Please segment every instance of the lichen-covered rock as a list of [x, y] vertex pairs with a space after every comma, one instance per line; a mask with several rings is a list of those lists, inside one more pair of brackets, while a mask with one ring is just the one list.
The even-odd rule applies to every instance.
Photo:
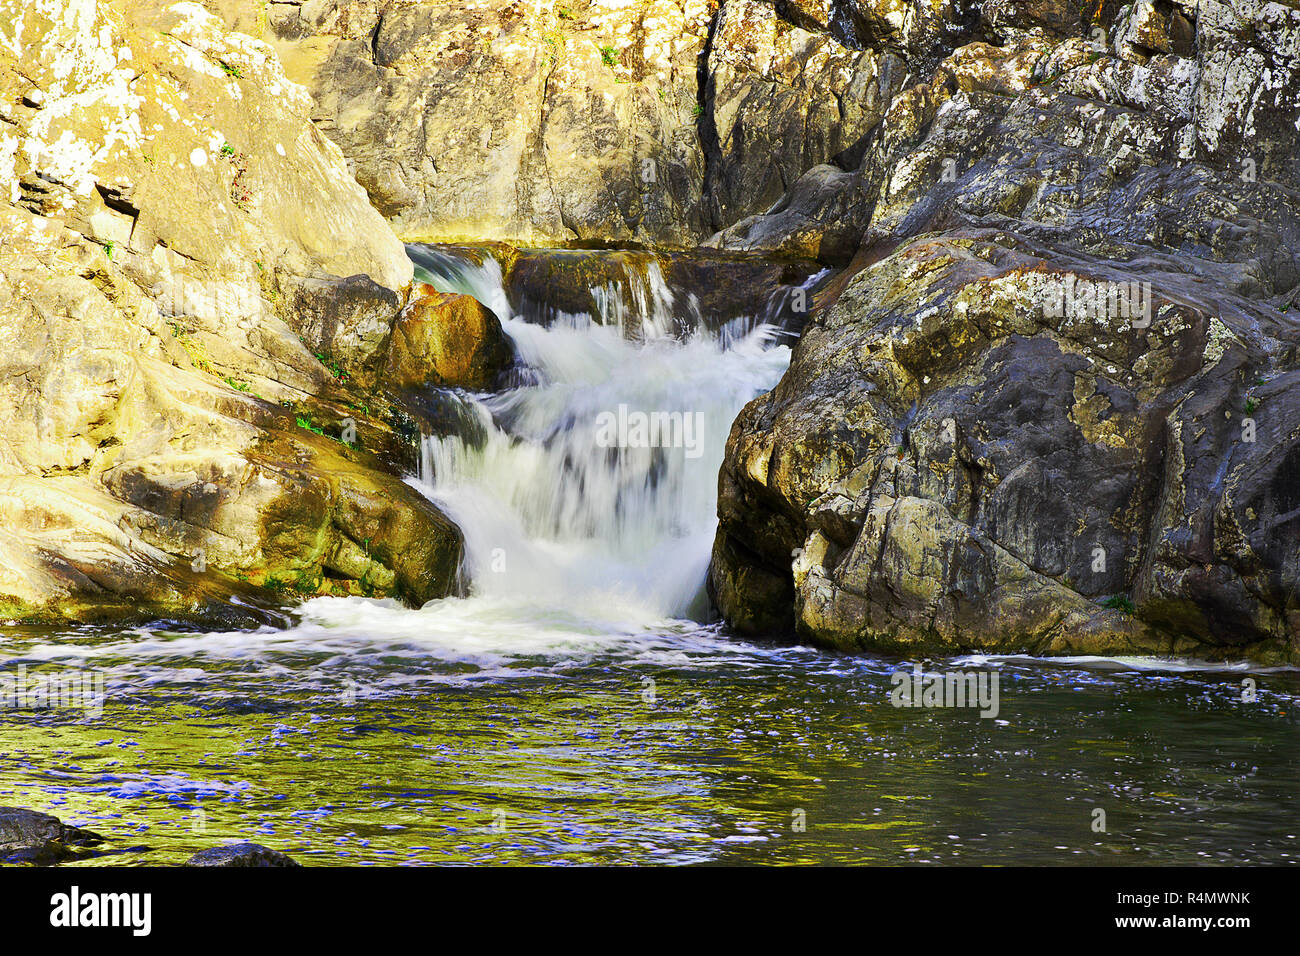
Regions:
[[89, 831], [64, 824], [54, 816], [22, 808], [0, 807], [0, 862], [12, 864], [24, 863], [45, 866], [93, 855], [93, 847], [102, 842], [102, 837]]
[[[726, 619], [745, 631], [796, 629], [812, 641], [849, 649], [976, 649], [1049, 653], [1191, 653], [1293, 661], [1300, 653], [1300, 511], [1296, 507], [1300, 409], [1288, 395], [1300, 361], [1300, 168], [1295, 161], [1300, 134], [1300, 12], [1277, 3], [1137, 3], [1083, 9], [1072, 0], [994, 0], [981, 6], [984, 38], [963, 44], [893, 99], [856, 169], [813, 168], [768, 211], [742, 220], [709, 241], [711, 246], [750, 250], [797, 249], [846, 268], [827, 288], [783, 382], [744, 410], [733, 430], [722, 475], [711, 587]], [[1045, 308], [1044, 291], [1097, 288], [1112, 307], [1111, 289], [1150, 289], [1150, 323]]]
[[393, 594], [417, 604], [454, 588], [460, 533], [423, 498], [391, 474], [395, 429], [382, 398], [359, 391], [378, 370], [413, 274], [403, 247], [348, 173], [341, 153], [310, 123], [311, 96], [286, 78], [270, 46], [227, 28], [198, 4], [0, 2], [0, 322], [0, 512], [0, 617], [67, 619], [169, 615], [264, 616], [279, 592]]
[[252, 842], [240, 842], [200, 851], [189, 858], [184, 865], [190, 867], [300, 867], [301, 865], [282, 852]]
[[832, 7], [831, 28], [835, 32], [837, 23], [845, 24], [844, 39], [851, 45], [881, 50], [892, 49], [905, 56], [917, 67], [930, 67], [960, 40], [971, 33], [977, 17], [976, 5], [959, 3], [954, 0], [829, 0]]
[[[1012, 234], [977, 228], [918, 238], [859, 275], [804, 333], [783, 382], [746, 408], [733, 427], [720, 484], [720, 531], [714, 553], [713, 590], [728, 620], [748, 631], [792, 626], [813, 642], [844, 648], [908, 652], [914, 648], [1047, 653], [1248, 653], [1267, 659], [1290, 659], [1300, 651], [1300, 534], [1294, 466], [1300, 461], [1300, 405], [1287, 395], [1300, 376], [1300, 323], [1273, 308], [1183, 274], [1174, 260], [1128, 267], [1101, 260], [1067, 259]], [[1147, 304], [1132, 316], [1113, 309], [1105, 283], [1136, 283]]]
[[[1290, 291], [1300, 279], [1300, 230], [1293, 190], [1300, 177], [1294, 157], [1300, 101], [1300, 11], [1259, 0], [1235, 6], [1216, 2], [1178, 8], [1185, 17], [1197, 8], [1195, 54], [1150, 55], [1120, 41], [1133, 17], [1128, 6], [1087, 36], [1062, 37], [1036, 22], [1001, 47], [973, 41], [955, 49], [932, 73], [894, 97], [857, 169], [837, 174], [822, 167], [808, 171], [767, 214], [742, 219], [708, 243], [716, 247], [755, 250], [824, 248], [827, 260], [839, 264], [853, 258], [846, 248], [855, 234], [862, 250], [956, 222], [997, 221], [1014, 224], [1062, 248], [1122, 259], [1165, 249], [1237, 264], [1238, 282], [1264, 296]], [[1258, 51], [1243, 38], [1257, 37]]]
[[1044, 36], [1058, 38], [1080, 35], [1084, 26], [1093, 24], [1106, 4], [1080, 0], [985, 0], [980, 6], [981, 21], [986, 33], [997, 42], [1020, 40], [1030, 36]]
[[1195, 52], [1194, 27], [1181, 11], [1169, 4], [1159, 4], [1154, 0], [1139, 0], [1125, 8], [1117, 22], [1115, 46], [1126, 58], [1146, 60], [1149, 56], [1159, 54], [1175, 54], [1181, 57], [1193, 56]]

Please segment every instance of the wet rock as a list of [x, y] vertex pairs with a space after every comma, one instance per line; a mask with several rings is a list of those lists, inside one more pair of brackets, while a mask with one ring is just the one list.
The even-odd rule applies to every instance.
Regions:
[[815, 261], [793, 257], [771, 258], [742, 255], [731, 252], [661, 252], [566, 250], [521, 250], [507, 279], [512, 310], [542, 324], [577, 318], [622, 328], [631, 338], [648, 332], [686, 336], [702, 328], [714, 332], [743, 319], [748, 327], [763, 321], [794, 333], [802, 328], [812, 304], [812, 289], [798, 292], [820, 268]]
[[629, 332], [639, 332], [641, 318], [652, 311], [657, 300], [662, 303], [669, 301], [672, 294], [664, 283], [663, 268], [666, 260], [657, 253], [625, 250], [609, 251], [543, 249], [539, 250], [521, 250], [508, 276], [507, 291], [512, 310], [547, 325], [563, 317], [583, 317], [607, 325], [630, 325]]
[[665, 281], [676, 293], [675, 312], [679, 315], [698, 316], [697, 324], [714, 331], [726, 327], [747, 329], [760, 321], [794, 334], [802, 330], [812, 308], [817, 287], [816, 276], [824, 272], [812, 257], [800, 257], [791, 252], [778, 258], [729, 254], [687, 252], [667, 255], [664, 270]]
[[393, 326], [385, 380], [401, 388], [430, 384], [484, 390], [492, 388], [515, 362], [513, 347], [498, 318], [470, 295], [442, 293], [427, 286]]
[[189, 858], [184, 865], [188, 867], [300, 867], [301, 865], [283, 853], [252, 842], [240, 842], [200, 851]]
[[64, 824], [54, 816], [22, 808], [0, 807], [0, 862], [15, 864], [23, 863], [46, 866], [94, 854], [91, 848], [102, 842], [102, 837], [94, 833]]
[[[1062, 256], [1011, 233], [969, 228], [918, 238], [861, 273], [804, 333], [783, 382], [744, 410], [732, 430], [720, 484], [720, 530], [714, 553], [712, 590], [727, 619], [744, 631], [793, 627], [809, 641], [849, 650], [1244, 655], [1290, 661], [1300, 649], [1300, 523], [1292, 506], [1296, 482], [1283, 476], [1300, 454], [1300, 406], [1283, 395], [1300, 373], [1300, 323], [1268, 306], [1242, 298], [1222, 284], [1187, 277], [1176, 258], [1134, 266]], [[1096, 283], [1151, 283], [1150, 322], [1115, 311], [1052, 314], [1051, 291]]]
[[805, 256], [838, 267], [846, 266], [856, 253], [862, 238], [863, 224], [869, 220], [873, 203], [872, 184], [856, 172], [846, 171], [830, 165], [818, 165], [802, 175], [779, 201], [761, 214], [747, 217], [703, 243], [704, 247], [761, 253], [766, 252]]

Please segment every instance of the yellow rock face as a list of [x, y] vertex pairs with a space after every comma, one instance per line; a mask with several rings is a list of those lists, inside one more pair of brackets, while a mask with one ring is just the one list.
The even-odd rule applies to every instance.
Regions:
[[422, 286], [423, 293], [395, 323], [389, 349], [387, 380], [400, 387], [434, 384], [479, 389], [490, 388], [513, 359], [511, 348], [496, 316], [470, 296], [438, 292], [427, 286]]
[[457, 529], [389, 472], [396, 446], [379, 398], [358, 392], [356, 379], [381, 361], [413, 273], [402, 246], [350, 174], [339, 150], [313, 126], [311, 95], [285, 77], [273, 50], [192, 3], [0, 0], [0, 371], [0, 617], [68, 618], [231, 611], [231, 596], [272, 592], [393, 594], [417, 604], [453, 589], [461, 549]]

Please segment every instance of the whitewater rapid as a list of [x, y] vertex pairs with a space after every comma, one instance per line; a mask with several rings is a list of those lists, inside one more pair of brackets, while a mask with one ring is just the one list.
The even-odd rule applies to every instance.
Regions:
[[[591, 289], [598, 314], [516, 314], [507, 299], [498, 264], [489, 257], [478, 263], [443, 255], [421, 258], [421, 276], [441, 290], [472, 294], [498, 315], [522, 362], [519, 386], [497, 394], [456, 394], [471, 425], [462, 434], [423, 438], [420, 473], [410, 482], [442, 507], [463, 530], [466, 546], [465, 572], [472, 597], [482, 603], [532, 606], [542, 618], [549, 613], [638, 620], [703, 619], [709, 614], [704, 585], [715, 530], [717, 479], [730, 427], [743, 405], [777, 383], [791, 356], [780, 329], [757, 316], [710, 331], [691, 295], [668, 288], [656, 263], [627, 274], [625, 282]], [[658, 432], [636, 429], [650, 419], [669, 426]]]

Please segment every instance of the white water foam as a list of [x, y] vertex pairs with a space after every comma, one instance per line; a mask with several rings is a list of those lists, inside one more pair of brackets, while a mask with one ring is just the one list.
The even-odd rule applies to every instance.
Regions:
[[[592, 289], [602, 315], [548, 315], [549, 326], [511, 315], [502, 323], [536, 382], [499, 395], [466, 397], [486, 437], [434, 436], [424, 438], [420, 476], [411, 482], [446, 510], [466, 534], [466, 571], [475, 597], [606, 617], [616, 608], [624, 624], [642, 626], [661, 618], [701, 618], [708, 612], [703, 587], [716, 525], [716, 487], [727, 436], [735, 417], [748, 401], [777, 383], [791, 356], [776, 327], [757, 321], [745, 335], [711, 333], [688, 315], [695, 330], [685, 339], [675, 337], [674, 296], [652, 263], [645, 276], [629, 282], [629, 297], [611, 288]], [[680, 447], [604, 447], [598, 430], [602, 415], [617, 416], [621, 407], [628, 413], [665, 413], [702, 426], [699, 434], [674, 433]], [[454, 277], [445, 261], [435, 284], [447, 291], [466, 290], [496, 310], [504, 298], [496, 262], [465, 263]]]

